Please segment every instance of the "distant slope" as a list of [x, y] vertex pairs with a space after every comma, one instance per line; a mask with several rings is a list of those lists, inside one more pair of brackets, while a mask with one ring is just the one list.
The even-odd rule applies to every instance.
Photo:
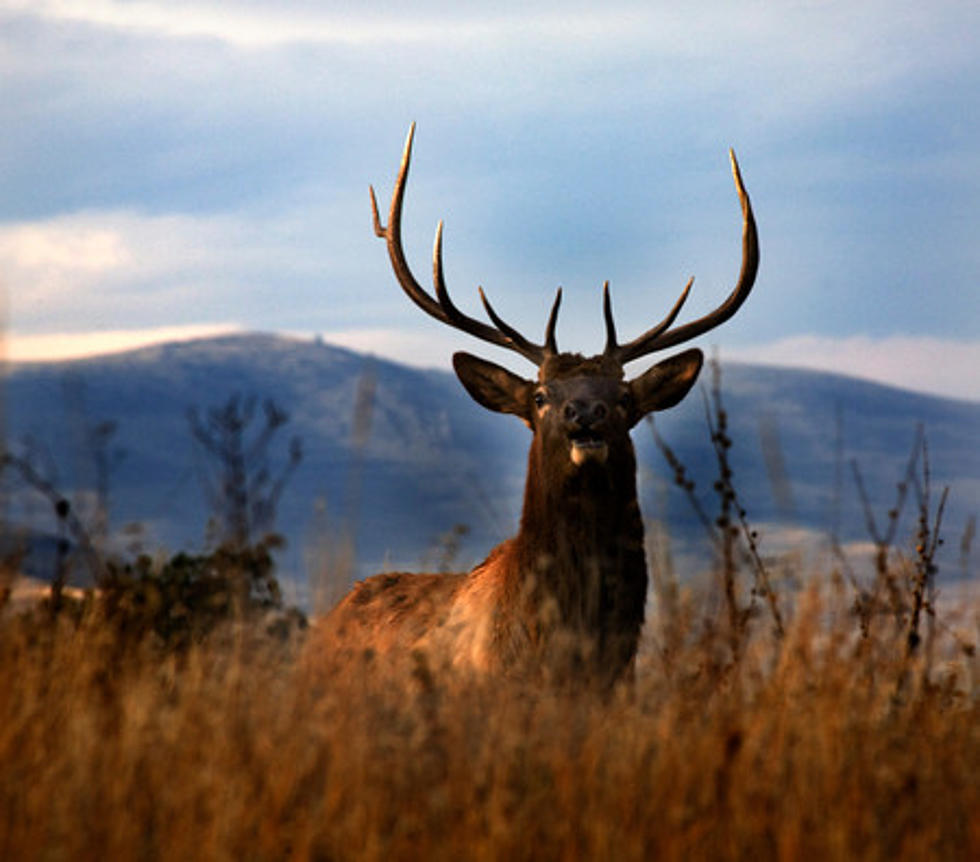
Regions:
[[[387, 566], [415, 567], [441, 534], [460, 522], [473, 528], [462, 549], [462, 560], [471, 564], [515, 529], [522, 491], [528, 431], [514, 418], [493, 416], [472, 402], [449, 371], [421, 371], [319, 343], [266, 335], [241, 335], [165, 345], [112, 356], [67, 362], [16, 364], [9, 369], [4, 386], [6, 433], [15, 446], [29, 434], [49, 451], [62, 490], [91, 491], [95, 474], [82, 437], [85, 424], [111, 419], [119, 424], [114, 440], [124, 455], [111, 472], [111, 517], [115, 531], [131, 521], [144, 524], [146, 546], [173, 549], [204, 546], [208, 505], [200, 483], [203, 455], [193, 446], [186, 418], [187, 408], [217, 406], [235, 392], [273, 398], [291, 417], [274, 449], [284, 457], [289, 436], [301, 436], [306, 457], [282, 498], [277, 526], [289, 541], [284, 569], [300, 575], [312, 537], [354, 521], [361, 572]], [[850, 468], [844, 463], [842, 505], [836, 515], [837, 427], [841, 427], [844, 457], [857, 459], [880, 523], [891, 505], [919, 422], [926, 426], [934, 488], [953, 485], [944, 524], [953, 547], [980, 502], [980, 404], [925, 396], [833, 375], [741, 365], [724, 365], [722, 386], [735, 446], [732, 453], [737, 485], [754, 522], [765, 525], [772, 536], [784, 525], [820, 533], [839, 516], [846, 539], [867, 538]], [[694, 541], [699, 531], [686, 500], [670, 484], [670, 475], [644, 424], [634, 432], [640, 461], [642, 503], [647, 517], [666, 520], [677, 542]], [[690, 468], [710, 512], [713, 457], [706, 429], [702, 396], [696, 391], [678, 408], [656, 419], [657, 428]], [[376, 379], [371, 434], [360, 451], [351, 441], [355, 394], [365, 373]], [[34, 526], [41, 531], [53, 528], [47, 512], [34, 501]], [[781, 460], [785, 473], [772, 485], [772, 468]], [[902, 536], [915, 525], [909, 508]]]

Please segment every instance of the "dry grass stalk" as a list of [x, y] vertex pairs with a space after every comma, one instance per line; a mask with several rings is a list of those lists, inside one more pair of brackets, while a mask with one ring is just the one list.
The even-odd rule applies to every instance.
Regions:
[[718, 671], [712, 656], [726, 647], [727, 633], [703, 627], [691, 613], [675, 636], [670, 674], [653, 654], [641, 653], [635, 682], [608, 698], [449, 673], [421, 652], [410, 657], [404, 674], [369, 657], [314, 672], [296, 659], [297, 643], [282, 643], [241, 627], [226, 630], [180, 657], [160, 654], [150, 641], [124, 650], [95, 610], [78, 624], [4, 620], [0, 628], [0, 858], [307, 859], [840, 858], [871, 859], [977, 858], [980, 748], [976, 658], [944, 641], [945, 669], [906, 687], [897, 701], [893, 681], [922, 659], [906, 654], [901, 636], [874, 631], [862, 651], [843, 589], [812, 590], [800, 598], [780, 642], [746, 633], [739, 663]]

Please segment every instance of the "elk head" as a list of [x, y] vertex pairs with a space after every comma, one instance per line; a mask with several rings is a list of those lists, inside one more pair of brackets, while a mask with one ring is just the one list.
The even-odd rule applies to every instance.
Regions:
[[409, 130], [391, 204], [388, 226], [381, 225], [373, 186], [370, 190], [375, 233], [386, 241], [393, 270], [407, 296], [425, 312], [440, 321], [487, 342], [519, 353], [538, 367], [537, 380], [526, 380], [498, 365], [463, 352], [453, 355], [454, 370], [470, 395], [487, 409], [517, 415], [532, 429], [550, 465], [561, 463], [566, 471], [591, 470], [615, 457], [624, 438], [632, 459], [628, 431], [649, 412], [669, 408], [681, 401], [695, 382], [704, 359], [700, 350], [690, 349], [660, 362], [632, 380], [625, 380], [624, 367], [628, 362], [698, 337], [732, 317], [746, 299], [754, 283], [759, 261], [757, 232], [749, 198], [744, 187], [734, 152], [730, 151], [731, 166], [743, 214], [743, 258], [737, 284], [725, 301], [709, 315], [671, 329], [693, 286], [692, 277], [665, 318], [629, 343], [618, 344], [607, 281], [603, 289], [603, 307], [607, 339], [603, 353], [593, 357], [558, 352], [554, 330], [561, 299], [561, 288], [556, 294], [541, 345], [529, 340], [497, 315], [481, 288], [477, 288], [491, 325], [467, 316], [453, 304], [445, 284], [442, 259], [442, 221], [437, 227], [433, 256], [434, 298], [421, 287], [407, 264], [401, 241], [400, 222], [415, 126]]

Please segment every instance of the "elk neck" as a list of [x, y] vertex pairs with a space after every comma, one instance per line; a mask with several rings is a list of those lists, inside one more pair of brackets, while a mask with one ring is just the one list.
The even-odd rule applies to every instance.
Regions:
[[589, 463], [570, 470], [567, 455], [549, 452], [543, 439], [536, 436], [531, 445], [520, 530], [513, 541], [511, 578], [521, 583], [512, 585], [526, 590], [531, 583], [539, 597], [555, 600], [561, 623], [598, 634], [623, 627], [638, 629], [642, 622], [647, 582], [643, 527], [636, 494], [636, 461], [629, 435], [611, 450], [605, 464]]

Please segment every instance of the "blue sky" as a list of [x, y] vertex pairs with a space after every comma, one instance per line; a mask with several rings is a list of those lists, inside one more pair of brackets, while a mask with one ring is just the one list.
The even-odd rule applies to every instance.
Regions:
[[382, 3], [364, 4], [199, 0], [0, 0], [0, 282], [6, 294], [6, 351], [13, 358], [74, 355], [158, 339], [241, 329], [312, 335], [417, 364], [448, 368], [452, 349], [471, 349], [521, 369], [498, 349], [481, 347], [425, 317], [401, 295], [370, 223], [367, 187], [373, 182], [385, 209], [408, 124], [419, 123], [403, 227], [409, 260], [427, 285], [434, 225], [443, 217], [447, 279], [456, 302], [477, 316], [479, 283], [506, 319], [539, 338], [555, 287], [565, 287], [558, 345], [591, 353], [602, 347], [601, 283], [610, 279], [621, 338], [629, 338], [663, 315], [691, 274], [697, 278], [685, 315], [701, 314], [723, 301], [739, 270], [740, 215], [727, 163], [727, 147], [734, 146], [758, 217], [763, 263], [755, 291], [736, 319], [700, 341], [727, 357], [826, 368], [923, 390], [980, 399], [980, 50], [980, 4], [973, 2], [815, 2], [569, 3]]

